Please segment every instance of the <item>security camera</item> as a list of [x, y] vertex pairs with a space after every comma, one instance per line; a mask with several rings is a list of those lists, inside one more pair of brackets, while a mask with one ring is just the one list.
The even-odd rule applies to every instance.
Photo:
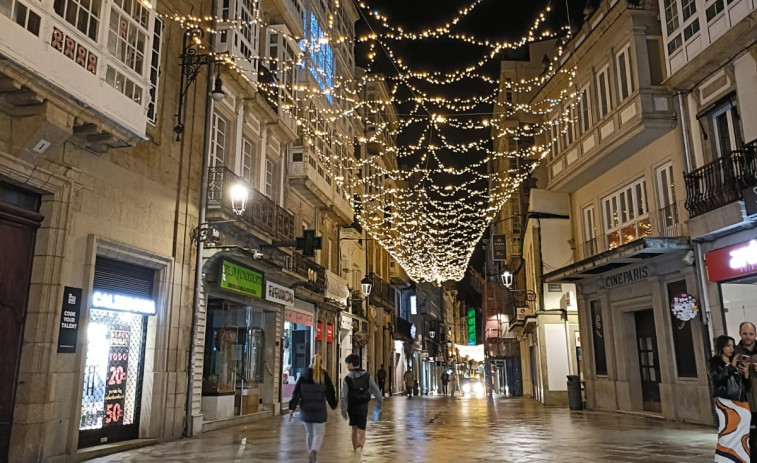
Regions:
[[689, 266], [694, 264], [695, 258], [694, 252], [693, 250], [689, 250], [684, 256], [682, 259], [682, 262]]
[[260, 259], [264, 256], [263, 253], [258, 250], [254, 250], [253, 253], [253, 258], [256, 259]]

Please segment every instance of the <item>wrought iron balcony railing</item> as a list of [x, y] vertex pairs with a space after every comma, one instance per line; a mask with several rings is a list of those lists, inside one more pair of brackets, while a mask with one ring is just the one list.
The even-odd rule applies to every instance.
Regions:
[[685, 206], [692, 218], [701, 215], [738, 200], [743, 199], [742, 191], [747, 188], [757, 186], [757, 139], [717, 160], [684, 175], [687, 197]]
[[628, 243], [647, 237], [680, 237], [684, 235], [679, 213], [679, 204], [670, 204], [641, 218], [636, 222], [611, 232], [585, 241], [579, 245], [579, 259], [585, 259]]
[[375, 274], [371, 274], [370, 277], [372, 281], [373, 285], [370, 297], [371, 302], [383, 302], [393, 307], [395, 304], [395, 291], [393, 287]]
[[[274, 240], [294, 240], [294, 215], [276, 205], [274, 201], [255, 189], [251, 189], [246, 209], [240, 218], [243, 222], [267, 234]], [[243, 179], [224, 166], [209, 168], [207, 210], [223, 210], [232, 215], [231, 200], [228, 189], [238, 182], [246, 183]]]
[[304, 286], [309, 290], [319, 294], [323, 294], [326, 288], [326, 269], [312, 260], [306, 258], [299, 252], [292, 253], [292, 266], [291, 270], [301, 276], [307, 278], [307, 282]]

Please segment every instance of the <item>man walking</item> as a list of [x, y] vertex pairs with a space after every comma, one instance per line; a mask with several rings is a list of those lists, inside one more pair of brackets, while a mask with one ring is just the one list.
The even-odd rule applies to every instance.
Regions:
[[757, 356], [757, 351], [755, 343], [756, 334], [755, 324], [744, 320], [739, 326], [739, 335], [741, 339], [734, 351], [734, 356], [748, 355], [751, 359], [750, 364], [755, 371], [750, 375], [749, 380], [751, 383], [751, 389], [747, 396], [749, 405], [752, 412], [749, 442], [752, 451], [750, 457], [750, 462], [757, 462], [757, 451], [754, 450], [757, 445], [757, 373]]
[[415, 378], [412, 369], [408, 368], [403, 377], [405, 384], [406, 388], [406, 392], [408, 396], [408, 400], [412, 398], [413, 390], [415, 382]]
[[445, 370], [442, 374], [441, 376], [442, 390], [444, 396], [447, 396], [448, 390], [449, 374], [447, 370]]
[[377, 400], [376, 407], [381, 408], [383, 401], [380, 390], [370, 375], [364, 370], [360, 368], [362, 358], [357, 354], [350, 354], [345, 358], [346, 366], [349, 371], [344, 380], [342, 391], [341, 411], [344, 419], [349, 419], [349, 424], [352, 428], [353, 462], [357, 463], [361, 461], [363, 448], [365, 444], [368, 407], [372, 394]]
[[382, 397], [384, 396], [385, 390], [385, 385], [387, 374], [383, 364], [382, 363], [377, 373], [376, 377], [378, 384], [378, 388], [380, 389]]

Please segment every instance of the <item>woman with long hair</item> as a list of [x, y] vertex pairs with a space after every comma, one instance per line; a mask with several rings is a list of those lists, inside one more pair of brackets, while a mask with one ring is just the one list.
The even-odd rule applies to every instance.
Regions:
[[309, 454], [309, 463], [317, 463], [317, 456], [323, 442], [327, 417], [326, 402], [332, 410], [337, 408], [337, 400], [334, 386], [330, 377], [323, 367], [323, 362], [321, 354], [314, 354], [310, 368], [297, 381], [292, 397], [289, 403], [290, 419], [299, 404], [300, 409], [299, 418], [304, 424], [306, 431], [306, 442]]
[[750, 431], [751, 412], [747, 400], [747, 393], [750, 387], [749, 376], [750, 356], [734, 356], [735, 341], [731, 337], [723, 335], [717, 338], [715, 344], [715, 355], [709, 360], [708, 373], [712, 382], [717, 415], [719, 424], [718, 441], [715, 454], [715, 462], [731, 463], [736, 462], [748, 463], [750, 459], [749, 437]]

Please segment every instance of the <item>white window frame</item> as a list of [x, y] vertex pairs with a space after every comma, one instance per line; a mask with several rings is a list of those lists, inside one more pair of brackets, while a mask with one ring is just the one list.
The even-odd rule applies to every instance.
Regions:
[[239, 173], [242, 178], [249, 183], [250, 187], [254, 187], [254, 169], [257, 149], [257, 145], [250, 137], [244, 136], [242, 138], [242, 144], [240, 152], [239, 169]]
[[[735, 106], [729, 103], [713, 111], [710, 116], [715, 139], [715, 148], [717, 157], [720, 158], [726, 156], [738, 148], [738, 142], [739, 142], [735, 128], [735, 124], [738, 123], [734, 118], [733, 114]], [[718, 118], [724, 114], [726, 115], [727, 130], [729, 139], [730, 148], [727, 152], [723, 152], [722, 142], [720, 134]]]
[[162, 19], [155, 17], [153, 22], [154, 26], [153, 37], [149, 67], [150, 88], [149, 93], [148, 110], [147, 114], [149, 123], [153, 125], [157, 125], [158, 119], [158, 104], [159, 86], [161, 67], [162, 38], [164, 29], [164, 24]]
[[[60, 0], [63, 4], [63, 11], [54, 10], [58, 16], [68, 23], [84, 35], [95, 42], [99, 42], [101, 21], [103, 20], [104, 7], [104, 3], [108, 4], [102, 0], [91, 0], [88, 7], [82, 6], [83, 0]], [[87, 23], [83, 31], [78, 21], [83, 18], [79, 11], [86, 11]], [[76, 13], [70, 14], [70, 8], [76, 8]], [[75, 18], [73, 23], [68, 20], [72, 17]], [[94, 17], [94, 25], [91, 23]], [[97, 4], [97, 9], [93, 8]]]
[[[123, 4], [125, 0], [109, 0], [110, 5], [107, 44], [108, 53], [128, 70], [144, 77], [148, 53], [152, 53], [151, 44], [151, 29], [150, 25], [151, 15], [150, 10], [140, 2], [131, 0], [132, 11], [127, 11], [119, 3]], [[120, 18], [117, 31], [113, 29], [114, 18]]]
[[[596, 240], [597, 236], [597, 227], [595, 209], [594, 205], [591, 205], [584, 208], [582, 214], [583, 219], [583, 223], [584, 241], [588, 243], [589, 241]], [[595, 248], [595, 252], [597, 251]]]
[[579, 96], [579, 106], [578, 117], [579, 115], [581, 134], [591, 129], [592, 124], [591, 107], [591, 97], [590, 93], [591, 89], [589, 84], [581, 89]]
[[[606, 249], [612, 249], [621, 245], [649, 235], [651, 228], [646, 189], [646, 179], [642, 178], [627, 185], [602, 199], [603, 224], [606, 243]], [[634, 227], [633, 237], [624, 237], [622, 232], [630, 227]], [[618, 238], [614, 244], [609, 235], [618, 234]]]
[[230, 135], [229, 131], [230, 125], [229, 120], [217, 111], [213, 111], [212, 120], [209, 161], [209, 167], [220, 167], [226, 165], [226, 154], [230, 151], [229, 146]]
[[[628, 43], [620, 49], [620, 50], [616, 55], [616, 68], [618, 77], [617, 81], [619, 101], [624, 101], [632, 95], [635, 89], [633, 78], [630, 42]], [[624, 64], [625, 69], [622, 68]]]
[[265, 178], [264, 193], [269, 199], [274, 199], [274, 195], [275, 171], [275, 163], [271, 158], [266, 157], [265, 164]]
[[660, 230], [664, 236], [673, 236], [669, 232], [675, 229], [679, 222], [673, 172], [672, 162], [667, 162], [656, 169], [656, 179], [658, 194], [658, 204], [659, 208], [658, 217]]
[[[610, 113], [612, 106], [609, 73], [609, 64], [606, 64], [601, 70], [597, 72], [596, 76], [597, 86], [596, 84], [598, 113], [598, 119], [601, 120]], [[604, 92], [602, 91], [604, 83]]]

